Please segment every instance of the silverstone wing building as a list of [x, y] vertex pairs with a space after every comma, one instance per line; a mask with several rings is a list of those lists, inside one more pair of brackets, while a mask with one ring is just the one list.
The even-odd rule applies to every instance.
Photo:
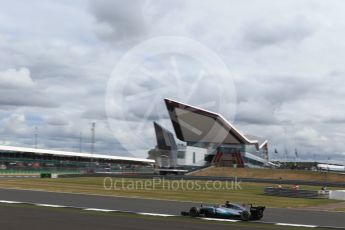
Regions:
[[174, 134], [157, 123], [153, 123], [156, 136], [157, 144], [155, 148], [149, 151], [149, 159], [145, 159], [108, 155], [60, 151], [41, 149], [6, 146], [0, 146], [0, 168], [4, 169], [25, 170], [29, 169], [60, 170], [83, 170], [102, 171], [107, 170], [111, 172], [125, 168], [133, 169], [148, 168], [152, 168], [154, 163], [159, 167], [175, 168], [179, 166], [196, 166], [207, 165], [234, 167], [266, 167], [271, 166], [268, 157], [268, 141], [252, 136], [244, 135], [223, 117], [222, 115], [193, 106], [169, 99], [165, 99], [166, 107], [176, 136], [180, 143], [175, 142]]
[[[225, 119], [222, 115], [193, 106], [189, 105], [169, 99], [165, 99], [165, 103], [175, 132], [176, 136], [180, 141], [185, 142], [189, 146], [205, 149], [207, 150], [204, 156], [205, 163], [209, 165], [236, 167], [266, 167], [270, 166], [268, 155], [268, 141], [244, 135]], [[159, 132], [155, 126], [157, 141], [157, 147], [160, 148], [161, 139], [171, 140], [171, 135]], [[170, 156], [175, 157], [177, 153], [171, 152]], [[192, 154], [186, 151], [185, 155]], [[162, 131], [166, 129], [161, 127]], [[173, 145], [175, 149], [176, 144]]]

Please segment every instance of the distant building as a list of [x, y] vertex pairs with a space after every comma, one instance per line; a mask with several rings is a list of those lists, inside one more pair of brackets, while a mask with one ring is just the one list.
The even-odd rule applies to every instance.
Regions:
[[156, 164], [159, 168], [174, 168], [180, 166], [191, 166], [195, 165], [197, 166], [201, 166], [205, 164], [205, 154], [207, 153], [207, 149], [190, 146], [187, 146], [181, 143], [177, 144], [174, 137], [173, 133], [172, 133], [160, 125], [156, 122], [153, 123], [154, 126], [157, 144], [154, 149], [150, 149], [148, 159], [155, 160]]
[[31, 148], [8, 146], [0, 145], [0, 169], [5, 170], [27, 170], [62, 171], [88, 171], [101, 172], [122, 171], [128, 169], [132, 169], [151, 168], [155, 162], [154, 160], [136, 158], [110, 155], [106, 155], [86, 153], [72, 152], [52, 150]]
[[176, 167], [178, 164], [178, 147], [175, 141], [173, 134], [169, 131], [158, 124], [159, 123], [153, 122], [154, 126], [156, 137], [157, 144], [154, 149], [150, 150], [149, 153], [149, 159], [155, 160], [156, 164], [156, 166], [161, 167]]
[[[220, 166], [239, 167], [267, 167], [271, 165], [268, 158], [268, 142], [252, 136], [246, 136], [241, 133], [231, 124], [219, 114], [215, 113], [192, 106], [168, 99], [165, 99], [166, 106], [177, 138], [187, 144], [184, 156], [185, 161], [184, 164], [189, 164], [196, 165], [198, 163]], [[200, 161], [200, 153], [202, 156], [202, 161]], [[169, 141], [172, 135], [170, 132]]]

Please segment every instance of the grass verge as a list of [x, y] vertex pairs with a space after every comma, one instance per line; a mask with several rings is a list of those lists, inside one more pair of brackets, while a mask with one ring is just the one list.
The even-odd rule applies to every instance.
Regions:
[[[333, 203], [337, 203], [338, 201], [323, 199], [314, 199], [292, 198], [267, 196], [263, 194], [264, 188], [272, 185], [259, 183], [240, 183], [241, 188], [231, 189], [231, 184], [226, 185], [225, 182], [217, 182], [217, 188], [221, 187], [224, 189], [216, 189], [211, 187], [211, 189], [205, 189], [210, 182], [204, 181], [179, 181], [169, 180], [159, 183], [151, 179], [113, 178], [106, 181], [102, 178], [89, 178], [84, 177], [80, 178], [42, 179], [38, 178], [32, 179], [0, 179], [0, 188], [8, 188], [38, 190], [60, 192], [77, 193], [98, 195], [136, 197], [157, 199], [211, 203], [222, 203], [226, 200], [242, 203], [252, 203], [269, 207], [292, 208], [298, 208], [322, 205]], [[188, 189], [188, 183], [197, 183], [201, 188]], [[308, 186], [301, 186], [301, 189], [308, 189], [315, 190], [319, 189], [318, 187]], [[175, 188], [171, 187], [175, 182]], [[182, 183], [178, 187], [177, 183]], [[104, 187], [104, 181], [107, 188]]]
[[210, 176], [229, 177], [250, 178], [273, 179], [293, 180], [316, 181], [341, 182], [345, 182], [345, 175], [343, 174], [327, 172], [327, 173], [323, 172], [319, 172], [296, 170], [270, 169], [260, 169], [240, 168], [218, 167], [212, 167], [204, 170], [189, 174], [195, 176]]

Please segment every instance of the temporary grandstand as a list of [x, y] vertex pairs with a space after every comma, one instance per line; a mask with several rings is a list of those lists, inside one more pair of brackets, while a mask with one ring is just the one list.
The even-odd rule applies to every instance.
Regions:
[[24, 171], [28, 172], [43, 171], [54, 171], [77, 172], [100, 172], [133, 171], [152, 169], [155, 162], [154, 160], [120, 156], [73, 152], [61, 151], [42, 149], [17, 147], [0, 145], [0, 171]]

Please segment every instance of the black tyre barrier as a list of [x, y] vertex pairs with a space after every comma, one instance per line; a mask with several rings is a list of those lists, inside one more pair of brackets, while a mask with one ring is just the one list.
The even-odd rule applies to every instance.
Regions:
[[328, 198], [328, 195], [326, 191], [323, 192], [325, 193], [321, 193], [318, 191], [307, 190], [303, 190], [288, 188], [284, 188], [266, 187], [264, 193], [265, 191], [265, 195], [276, 196], [287, 197], [298, 198], [302, 198], [317, 199]]

